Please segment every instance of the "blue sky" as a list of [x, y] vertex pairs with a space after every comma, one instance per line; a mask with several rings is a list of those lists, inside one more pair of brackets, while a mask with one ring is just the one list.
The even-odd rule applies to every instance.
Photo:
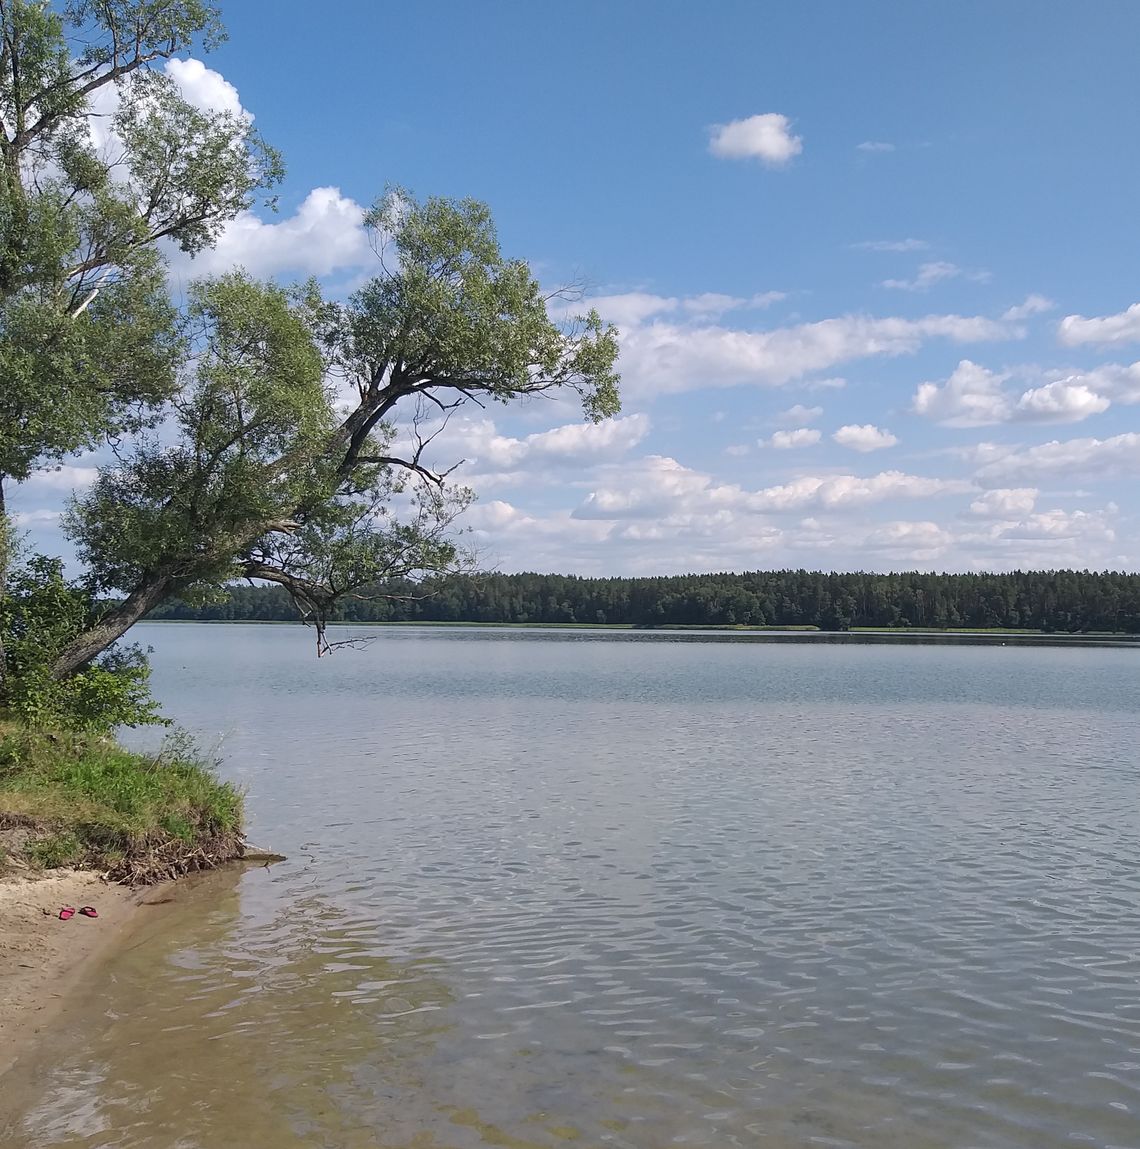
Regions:
[[[598, 428], [582, 427], [571, 404], [545, 401], [459, 417], [440, 441], [439, 463], [468, 460], [457, 474], [480, 494], [468, 520], [488, 566], [603, 574], [784, 567], [959, 570], [1071, 566], [1139, 570], [1140, 249], [1135, 190], [1140, 184], [1139, 6], [1132, 3], [781, 4], [580, 3], [569, 7], [517, 2], [408, 4], [231, 1], [224, 9], [231, 40], [208, 58], [172, 66], [190, 99], [245, 107], [289, 165], [278, 214], [237, 220], [214, 252], [173, 270], [176, 279], [237, 264], [286, 279], [317, 273], [334, 292], [365, 279], [374, 259], [360, 233], [360, 212], [391, 182], [425, 194], [472, 195], [492, 205], [506, 253], [527, 258], [546, 285], [577, 282], [622, 331], [623, 416]], [[13, 501], [38, 546], [64, 551], [52, 518], [67, 487], [90, 478], [92, 459], [29, 481]]]

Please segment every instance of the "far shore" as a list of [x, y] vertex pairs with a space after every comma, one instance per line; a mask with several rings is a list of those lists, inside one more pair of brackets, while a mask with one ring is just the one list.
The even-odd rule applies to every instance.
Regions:
[[[1050, 643], [1089, 643], [1140, 644], [1140, 634], [1108, 631], [1066, 632], [1005, 628], [900, 627], [894, 628], [852, 627], [847, 630], [826, 630], [810, 625], [674, 624], [651, 627], [625, 623], [553, 622], [494, 622], [427, 620], [403, 620], [399, 621], [336, 621], [329, 626], [371, 629], [376, 628], [434, 628], [609, 631], [651, 634], [710, 632], [729, 634], [753, 634], [792, 635], [808, 639], [919, 638], [995, 639]], [[304, 626], [300, 620], [268, 619], [212, 619], [146, 618], [146, 624], [207, 625]]]

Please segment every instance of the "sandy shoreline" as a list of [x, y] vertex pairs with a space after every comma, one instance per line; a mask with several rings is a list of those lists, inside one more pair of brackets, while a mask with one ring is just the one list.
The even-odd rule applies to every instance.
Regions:
[[[95, 874], [76, 871], [59, 871], [37, 878], [13, 877], [0, 880], [0, 1076], [32, 1047], [40, 1031], [54, 1019], [66, 1004], [67, 995], [84, 971], [113, 945], [142, 905], [162, 897], [157, 888], [134, 890], [105, 882]], [[59, 909], [64, 906], [78, 907], [93, 905], [100, 915], [93, 919], [78, 914], [66, 921], [60, 920]]]

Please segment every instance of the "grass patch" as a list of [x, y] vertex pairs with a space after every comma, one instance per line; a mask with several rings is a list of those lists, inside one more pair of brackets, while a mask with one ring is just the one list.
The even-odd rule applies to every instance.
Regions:
[[217, 779], [213, 763], [205, 759], [185, 736], [169, 738], [159, 753], [150, 755], [131, 752], [108, 739], [0, 725], [0, 847], [9, 867], [98, 869], [113, 879], [131, 884], [151, 882], [206, 868], [242, 854], [243, 798], [235, 786]]

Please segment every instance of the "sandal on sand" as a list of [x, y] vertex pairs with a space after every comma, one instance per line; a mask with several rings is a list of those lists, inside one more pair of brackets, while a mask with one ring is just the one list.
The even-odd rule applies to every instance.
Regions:
[[76, 911], [73, 907], [65, 906], [60, 909], [59, 914], [59, 919], [65, 921], [73, 917]]
[[97, 911], [94, 907], [88, 906], [84, 906], [78, 911], [80, 915], [92, 918], [96, 918], [99, 916]]

